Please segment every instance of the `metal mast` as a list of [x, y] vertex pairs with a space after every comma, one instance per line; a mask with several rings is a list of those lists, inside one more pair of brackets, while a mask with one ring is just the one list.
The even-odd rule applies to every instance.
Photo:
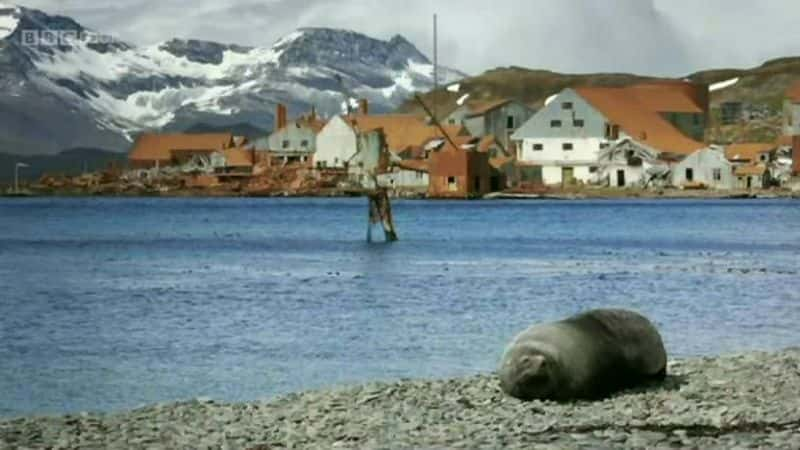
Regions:
[[437, 120], [437, 102], [436, 97], [439, 85], [438, 80], [438, 21], [437, 14], [434, 13], [433, 18], [433, 56], [434, 60], [433, 77], [434, 81], [433, 102], [433, 121]]

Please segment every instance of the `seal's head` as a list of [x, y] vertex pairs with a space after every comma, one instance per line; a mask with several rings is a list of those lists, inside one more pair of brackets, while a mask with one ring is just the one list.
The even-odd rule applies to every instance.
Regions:
[[507, 394], [518, 399], [527, 401], [537, 399], [552, 398], [556, 390], [556, 383], [554, 367], [554, 360], [538, 350], [524, 347], [511, 347], [506, 354], [499, 372], [501, 388]]

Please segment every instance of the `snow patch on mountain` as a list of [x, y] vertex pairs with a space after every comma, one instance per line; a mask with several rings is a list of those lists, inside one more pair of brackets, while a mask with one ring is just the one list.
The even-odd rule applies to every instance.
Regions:
[[19, 17], [20, 11], [18, 7], [14, 5], [11, 5], [0, 2], [0, 40], [7, 38], [9, 36], [15, 32], [19, 24]]
[[[143, 130], [180, 130], [199, 122], [216, 124], [249, 123], [262, 129], [270, 127], [276, 102], [287, 104], [292, 115], [303, 112], [314, 106], [322, 116], [337, 114], [344, 98], [366, 98], [374, 112], [391, 111], [415, 92], [433, 88], [433, 64], [401, 35], [386, 41], [372, 38], [352, 31], [321, 28], [304, 28], [284, 36], [268, 47], [252, 47], [189, 39], [174, 39], [154, 45], [139, 47], [120, 41], [100, 44], [78, 39], [62, 46], [24, 45], [17, 39], [5, 41], [0, 48], [0, 80], [5, 79], [5, 90], [0, 90], [0, 106], [7, 104], [23, 113], [21, 105], [39, 111], [40, 123], [30, 123], [30, 131], [0, 125], [0, 143], [4, 132], [12, 137], [35, 133], [50, 124], [63, 123], [63, 127], [37, 141], [46, 152], [65, 145], [66, 140], [90, 147], [100, 138], [104, 143], [126, 139]], [[0, 31], [12, 34], [20, 25], [33, 30], [69, 30], [81, 33], [90, 32], [69, 17], [51, 16], [37, 10], [0, 5]], [[445, 67], [439, 67], [439, 79], [445, 85], [457, 82], [465, 75]]]
[[410, 71], [423, 77], [429, 78], [433, 78], [434, 72], [434, 66], [429, 63], [420, 63], [413, 60], [409, 59], [407, 63]]
[[414, 79], [412, 77], [408, 72], [398, 72], [393, 79], [393, 84], [390, 86], [381, 90], [384, 97], [390, 99], [396, 95], [399, 91], [409, 93], [414, 91], [415, 85]]
[[292, 43], [301, 38], [306, 33], [302, 30], [297, 30], [282, 37], [277, 41], [273, 44], [273, 48], [281, 48], [287, 46]]
[[157, 74], [163, 76], [219, 80], [247, 73], [246, 69], [263, 64], [276, 64], [279, 55], [271, 49], [256, 48], [244, 53], [228, 50], [223, 53], [223, 58], [221, 64], [207, 64], [191, 61], [185, 57], [176, 57], [162, 48], [161, 44], [144, 48], [102, 53], [93, 50], [84, 42], [77, 42], [69, 51], [57, 52], [53, 55], [46, 55], [34, 63], [38, 70], [50, 76], [68, 78], [84, 75], [103, 81], [116, 81], [128, 75], [138, 75]]
[[716, 83], [709, 86], [709, 91], [712, 92], [718, 91], [726, 88], [731, 87], [738, 83], [740, 77], [735, 78]]

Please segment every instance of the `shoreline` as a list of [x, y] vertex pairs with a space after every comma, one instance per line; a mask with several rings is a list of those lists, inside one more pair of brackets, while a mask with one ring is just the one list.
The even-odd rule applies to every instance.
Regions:
[[[715, 191], [677, 190], [662, 191], [630, 190], [615, 191], [611, 190], [557, 191], [543, 193], [503, 192], [492, 193], [482, 197], [468, 198], [445, 198], [403, 194], [390, 196], [394, 200], [422, 200], [429, 201], [458, 200], [462, 201], [489, 200], [539, 201], [548, 200], [570, 201], [593, 200], [749, 200], [772, 200], [781, 199], [796, 200], [800, 199], [800, 191], [779, 190], [747, 191]], [[361, 197], [361, 194], [347, 191], [334, 191], [251, 193], [224, 191], [177, 190], [165, 192], [139, 192], [101, 193], [66, 191], [38, 192], [30, 191], [17, 194], [0, 192], [0, 198], [20, 198], [24, 199], [39, 198], [192, 198], [206, 199], [219, 198], [294, 198], [336, 199]]]
[[525, 403], [503, 395], [493, 374], [441, 380], [405, 380], [291, 394], [265, 401], [232, 404], [203, 400], [154, 405], [135, 410], [105, 414], [84, 413], [61, 416], [0, 419], [0, 447], [105, 448], [230, 448], [234, 449], [315, 448], [390, 449], [399, 448], [574, 448], [733, 447], [800, 448], [800, 413], [795, 406], [800, 394], [800, 347], [774, 352], [755, 352], [724, 356], [670, 360], [667, 381], [658, 385], [626, 391], [602, 401], [563, 403], [537, 401]]

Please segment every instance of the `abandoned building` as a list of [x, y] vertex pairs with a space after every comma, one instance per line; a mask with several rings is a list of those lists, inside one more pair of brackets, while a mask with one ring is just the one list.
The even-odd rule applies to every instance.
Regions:
[[286, 106], [282, 104], [277, 104], [275, 113], [274, 130], [267, 138], [258, 139], [253, 143], [259, 151], [268, 151], [271, 156], [271, 165], [278, 166], [292, 164], [311, 164], [316, 151], [317, 135], [325, 125], [325, 121], [318, 117], [314, 108], [307, 114], [290, 121], [287, 116], [288, 112]]
[[144, 169], [175, 166], [183, 164], [191, 160], [196, 155], [209, 156], [213, 153], [229, 149], [234, 147], [234, 137], [232, 133], [176, 134], [143, 133], [137, 137], [128, 155], [129, 163], [132, 168]]
[[582, 87], [562, 91], [522, 126], [512, 137], [518, 142], [517, 159], [521, 166], [522, 183], [540, 182], [546, 185], [567, 185], [577, 183], [603, 183], [618, 187], [642, 186], [653, 176], [663, 172], [663, 168], [654, 166], [666, 166], [706, 146], [701, 142], [708, 116], [708, 94], [706, 85], [683, 82], [653, 82], [622, 88]]
[[413, 194], [420, 195], [427, 194], [430, 184], [428, 160], [424, 159], [413, 159], [409, 160], [402, 160], [393, 162], [387, 172], [378, 176], [379, 185], [387, 188], [395, 195]]
[[762, 189], [768, 187], [770, 182], [770, 175], [767, 166], [763, 164], [747, 164], [735, 168], [735, 175], [737, 179], [737, 188], [742, 189]]
[[[359, 132], [366, 130], [382, 129], [384, 134], [386, 146], [395, 159], [414, 159], [419, 157], [421, 148], [432, 139], [442, 139], [442, 132], [436, 127], [430, 126], [418, 116], [407, 114], [397, 114], [369, 115], [367, 101], [361, 101], [361, 108], [357, 114], [334, 116], [320, 132], [317, 138], [317, 151], [315, 155], [315, 166], [319, 168], [344, 168], [356, 152], [356, 137]], [[449, 126], [444, 129], [450, 136], [461, 136], [467, 134], [462, 126]]]
[[734, 166], [726, 159], [725, 155], [721, 149], [713, 148], [704, 148], [693, 153], [682, 160], [673, 167], [671, 173], [671, 186], [682, 188], [694, 188], [733, 189], [738, 185], [734, 173]]
[[428, 196], [434, 198], [470, 198], [482, 196], [492, 191], [492, 170], [487, 153], [477, 151], [478, 138], [468, 137], [455, 137], [452, 143], [448, 140], [431, 153], [429, 160], [429, 183]]
[[729, 161], [735, 165], [744, 165], [760, 163], [763, 164], [768, 164], [775, 159], [778, 146], [774, 143], [738, 143], [730, 145], [725, 148], [725, 156]]
[[511, 99], [504, 99], [499, 101], [470, 103], [459, 106], [446, 117], [443, 122], [449, 125], [463, 125], [471, 136], [480, 137], [492, 135], [504, 149], [509, 149], [512, 145], [511, 135], [534, 114], [535, 110], [519, 101]]

